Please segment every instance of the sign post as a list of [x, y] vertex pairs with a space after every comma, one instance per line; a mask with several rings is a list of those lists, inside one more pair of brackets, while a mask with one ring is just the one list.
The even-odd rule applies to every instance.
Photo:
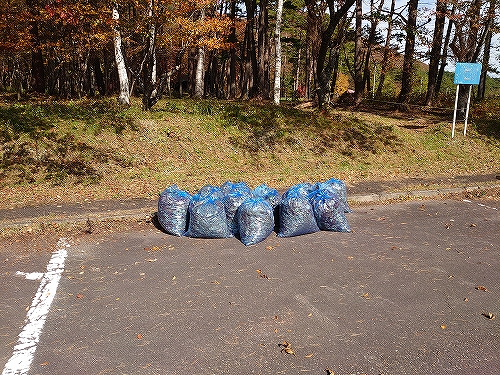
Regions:
[[454, 79], [454, 83], [457, 84], [454, 112], [452, 130], [452, 138], [454, 137], [455, 129], [456, 117], [458, 101], [460, 84], [464, 84], [469, 85], [469, 89], [467, 105], [465, 117], [464, 130], [464, 136], [466, 135], [467, 125], [468, 118], [470, 105], [472, 86], [479, 84], [482, 65], [478, 63], [457, 63], [455, 73]]

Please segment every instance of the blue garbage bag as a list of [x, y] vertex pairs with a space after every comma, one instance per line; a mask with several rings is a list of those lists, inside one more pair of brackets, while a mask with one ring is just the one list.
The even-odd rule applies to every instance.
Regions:
[[353, 212], [348, 205], [347, 196], [347, 190], [345, 182], [338, 179], [333, 178], [321, 183], [317, 183], [316, 186], [317, 189], [329, 189], [338, 194], [340, 198], [342, 206], [343, 206], [344, 212], [349, 213]]
[[345, 214], [343, 205], [340, 197], [337, 193], [327, 189], [322, 189], [311, 192], [309, 195], [317, 225], [322, 230], [340, 232], [352, 232]]
[[238, 223], [240, 240], [246, 246], [258, 243], [266, 239], [272, 232], [274, 228], [274, 215], [272, 206], [267, 201], [260, 197], [245, 200], [239, 207], [236, 215]]
[[234, 183], [230, 181], [226, 181], [225, 183], [221, 185], [220, 189], [221, 189], [223, 194], [225, 195], [229, 193], [238, 190], [236, 191], [251, 193], [251, 190], [245, 182], [240, 182]]
[[188, 208], [192, 198], [190, 194], [185, 191], [179, 189], [176, 185], [172, 185], [160, 193], [158, 204], [158, 214], [157, 212], [158, 221], [163, 229], [168, 233], [177, 236], [182, 236], [187, 229], [188, 221]]
[[197, 201], [198, 200], [202, 200], [209, 197], [219, 198], [223, 198], [223, 194], [224, 195], [222, 191], [219, 187], [207, 184], [198, 190], [198, 192], [193, 196], [193, 200]]
[[252, 197], [250, 189], [243, 189], [237, 188], [230, 191], [224, 195], [223, 200], [224, 205], [226, 214], [227, 223], [230, 230], [232, 234], [236, 236], [238, 234], [239, 230], [238, 222], [236, 216], [237, 211], [241, 204], [248, 199]]
[[189, 220], [188, 229], [184, 236], [199, 238], [228, 238], [233, 236], [228, 227], [224, 205], [222, 199], [215, 196], [210, 195], [202, 199], [198, 199], [193, 196], [188, 209], [189, 213]]
[[281, 198], [277, 190], [273, 188], [268, 187], [266, 184], [261, 184], [253, 189], [252, 193], [254, 197], [260, 197], [267, 201], [273, 208], [277, 207], [279, 203]]
[[306, 196], [317, 187], [314, 185], [308, 182], [304, 182], [292, 186], [285, 192], [281, 198], [282, 200], [287, 198], [290, 195], [297, 195]]
[[278, 237], [291, 237], [316, 232], [320, 230], [316, 222], [312, 206], [307, 195], [305, 195], [299, 189], [296, 191], [289, 191], [285, 193], [279, 205], [279, 226]]

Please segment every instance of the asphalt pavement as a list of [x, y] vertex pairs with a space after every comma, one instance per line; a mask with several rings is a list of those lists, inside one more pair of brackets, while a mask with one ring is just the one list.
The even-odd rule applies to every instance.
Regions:
[[[51, 240], [36, 251], [20, 237], [0, 242], [0, 369], [5, 367], [39, 303], [38, 295], [53, 296], [38, 339], [33, 341], [33, 357], [26, 374], [304, 374], [399, 374], [468, 375], [500, 373], [500, 232], [499, 201], [476, 199], [455, 200], [432, 198], [377, 204], [383, 198], [392, 199], [394, 192], [374, 192], [355, 194], [351, 189], [349, 197], [380, 197], [357, 207], [347, 216], [353, 233], [320, 232], [291, 238], [278, 238], [273, 234], [259, 244], [246, 247], [236, 239], [196, 239], [166, 235], [148, 221], [137, 222], [125, 231], [86, 233], [60, 241]], [[60, 269], [57, 293], [39, 293], [41, 283]], [[63, 249], [68, 252], [65, 261], [54, 262], [54, 255]], [[468, 190], [475, 184], [446, 189]], [[117, 211], [95, 210], [102, 216]], [[154, 206], [150, 202], [144, 206], [149, 213]]]

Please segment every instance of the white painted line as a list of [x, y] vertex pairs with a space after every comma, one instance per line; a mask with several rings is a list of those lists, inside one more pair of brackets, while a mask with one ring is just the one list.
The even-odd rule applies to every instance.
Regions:
[[22, 271], [17, 271], [16, 274], [18, 276], [24, 276], [26, 279], [31, 280], [41, 280], [45, 274], [43, 273], [34, 272], [30, 273], [20, 272]]
[[[25, 375], [29, 371], [44, 324], [52, 302], [55, 296], [62, 272], [64, 271], [64, 265], [67, 254], [67, 250], [70, 246], [66, 239], [61, 238], [56, 245], [56, 250], [53, 254], [47, 266], [47, 272], [44, 273], [39, 287], [29, 310], [25, 321], [26, 323], [22, 331], [19, 335], [17, 343], [14, 348], [13, 354], [6, 364], [1, 375]], [[24, 274], [28, 279], [28, 274]]]
[[[491, 207], [481, 203], [477, 203], [478, 206], [488, 208], [488, 209], [499, 210], [495, 207]], [[463, 199], [463, 202], [470, 203], [472, 203], [472, 201], [467, 199]]]

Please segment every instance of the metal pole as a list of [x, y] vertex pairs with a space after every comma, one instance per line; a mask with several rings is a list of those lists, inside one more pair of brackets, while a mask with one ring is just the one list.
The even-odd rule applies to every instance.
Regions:
[[464, 136], [466, 135], [467, 125], [470, 104], [471, 96], [472, 85], [470, 85], [467, 106], [465, 119], [464, 132], [463, 131]]
[[454, 137], [455, 129], [456, 116], [457, 110], [458, 99], [459, 91], [459, 87], [460, 85], [458, 83], [456, 91], [456, 97], [454, 111], [453, 121], [452, 130], [452, 138]]

